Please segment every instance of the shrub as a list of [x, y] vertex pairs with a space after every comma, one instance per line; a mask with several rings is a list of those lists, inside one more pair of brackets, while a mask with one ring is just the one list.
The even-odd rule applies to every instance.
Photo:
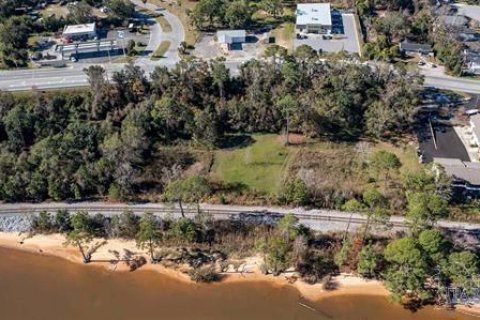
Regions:
[[216, 281], [220, 280], [220, 276], [213, 265], [209, 265], [207, 266], [199, 267], [191, 269], [188, 273], [191, 279], [192, 280], [198, 283], [199, 282], [207, 283]]

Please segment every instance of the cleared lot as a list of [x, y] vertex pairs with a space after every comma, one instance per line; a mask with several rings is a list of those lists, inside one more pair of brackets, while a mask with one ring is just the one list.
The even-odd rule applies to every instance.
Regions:
[[263, 43], [266, 41], [267, 33], [252, 35], [247, 36], [247, 43], [239, 44], [229, 50], [223, 50], [216, 40], [214, 33], [204, 33], [201, 34], [193, 52], [193, 55], [199, 58], [206, 59], [214, 59], [220, 57], [224, 57], [230, 60], [240, 60], [238, 61], [248, 60], [261, 57], [264, 51], [264, 47]]
[[323, 39], [322, 35], [312, 34], [308, 34], [307, 39], [294, 39], [294, 48], [306, 44], [313, 48], [314, 50], [326, 52], [338, 52], [344, 50], [350, 53], [357, 53], [359, 54], [361, 50], [354, 16], [353, 14], [342, 14], [343, 29], [344, 33], [343, 35], [336, 35], [339, 37], [336, 39]]

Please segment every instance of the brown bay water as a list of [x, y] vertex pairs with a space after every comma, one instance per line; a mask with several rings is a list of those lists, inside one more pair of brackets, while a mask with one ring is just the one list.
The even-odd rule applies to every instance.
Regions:
[[[136, 320], [149, 319], [164, 319], [168, 320], [183, 319], [201, 320], [240, 319], [280, 320], [284, 319], [383, 320], [462, 320], [479, 319], [456, 313], [425, 308], [414, 314], [397, 305], [390, 304], [384, 297], [353, 295], [339, 295], [322, 299], [316, 302], [302, 300], [297, 290], [291, 287], [279, 287], [266, 282], [253, 282], [204, 285], [195, 285], [183, 283], [152, 271], [122, 272], [111, 272], [104, 269], [72, 263], [59, 258], [0, 248], [0, 319], [10, 320], [51, 319], [71, 320], [80, 319], [132, 319]], [[299, 300], [318, 311], [297, 304]]]

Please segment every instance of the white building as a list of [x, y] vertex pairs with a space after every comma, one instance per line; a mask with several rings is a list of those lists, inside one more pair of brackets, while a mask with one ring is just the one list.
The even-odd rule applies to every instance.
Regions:
[[296, 12], [296, 26], [297, 32], [308, 33], [330, 34], [332, 27], [331, 9], [329, 3], [306, 3], [304, 4], [298, 4]]
[[216, 35], [218, 43], [222, 45], [228, 45], [245, 43], [246, 41], [246, 31], [244, 30], [219, 30]]
[[470, 126], [469, 131], [471, 131], [471, 140], [470, 142], [471, 146], [477, 147], [477, 151], [480, 156], [480, 114], [476, 114], [472, 115], [470, 118]]
[[95, 38], [97, 36], [96, 31], [96, 27], [95, 23], [91, 23], [89, 24], [69, 25], [65, 26], [64, 30], [62, 35], [64, 39], [75, 40], [86, 40]]

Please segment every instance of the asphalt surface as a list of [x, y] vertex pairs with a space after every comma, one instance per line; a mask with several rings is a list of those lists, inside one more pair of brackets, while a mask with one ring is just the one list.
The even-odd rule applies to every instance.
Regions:
[[476, 5], [458, 4], [453, 4], [453, 6], [457, 8], [458, 11], [457, 14], [466, 16], [477, 21], [480, 21], [480, 6]]
[[440, 89], [471, 93], [476, 94], [480, 94], [480, 81], [476, 80], [461, 78], [452, 77], [450, 76], [437, 74], [433, 75], [428, 72], [422, 71], [423, 76], [424, 74], [425, 80], [424, 85], [427, 87], [432, 87]]
[[433, 158], [449, 158], [460, 159], [463, 161], [470, 161], [470, 158], [464, 145], [454, 129], [450, 126], [438, 124], [434, 124], [433, 128], [435, 136], [436, 144], [434, 143], [431, 130], [427, 124], [418, 134], [418, 138], [421, 150], [424, 156], [424, 161], [428, 163], [433, 161]]
[[166, 10], [160, 9], [160, 7], [150, 3], [144, 3], [139, 0], [129, 0], [139, 7], [145, 8], [153, 12], [157, 12], [158, 14], [162, 14], [165, 19], [170, 25], [172, 30], [169, 32], [164, 32], [154, 18], [151, 18], [153, 25], [151, 29], [151, 35], [149, 43], [145, 50], [148, 52], [154, 53], [160, 44], [164, 41], [170, 41], [170, 46], [162, 59], [155, 61], [151, 61], [150, 56], [139, 59], [138, 64], [169, 65], [173, 65], [179, 61], [178, 49], [181, 43], [185, 38], [185, 30], [179, 18]]

